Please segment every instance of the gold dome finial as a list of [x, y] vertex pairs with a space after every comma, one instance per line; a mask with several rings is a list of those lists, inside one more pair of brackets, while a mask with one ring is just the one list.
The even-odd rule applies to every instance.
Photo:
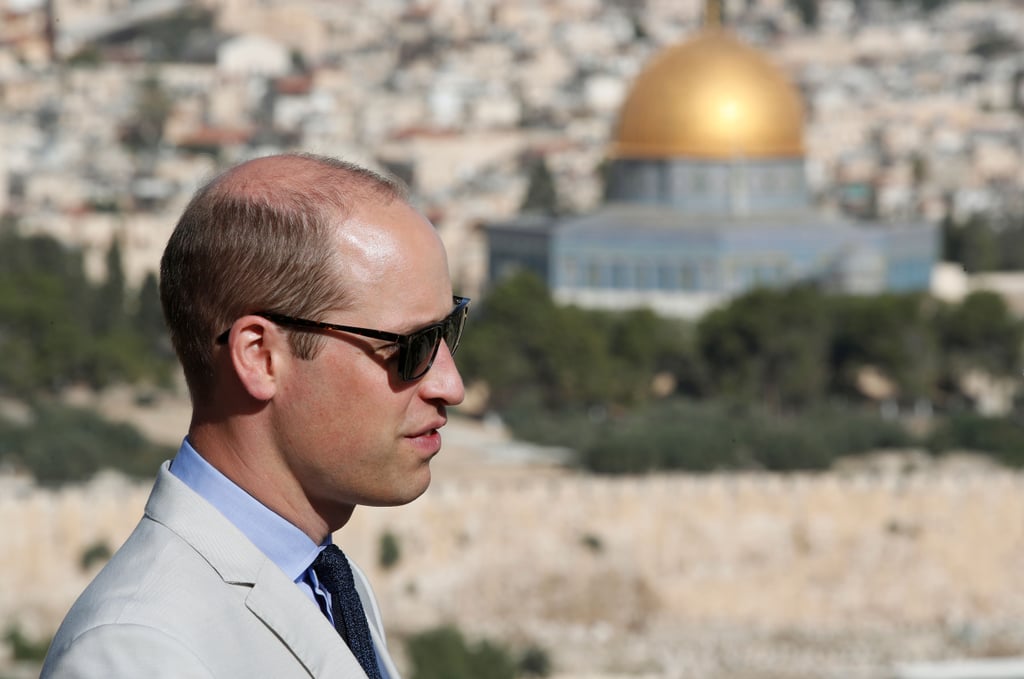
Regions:
[[722, 4], [721, 0], [705, 0], [704, 23], [705, 27], [711, 29], [716, 29], [721, 27], [722, 23]]

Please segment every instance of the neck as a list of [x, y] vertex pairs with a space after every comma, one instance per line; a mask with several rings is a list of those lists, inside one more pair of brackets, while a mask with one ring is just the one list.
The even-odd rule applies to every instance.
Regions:
[[194, 416], [189, 431], [189, 439], [197, 453], [226, 477], [262, 504], [298, 528], [317, 544], [322, 544], [330, 534], [344, 526], [349, 520], [354, 510], [352, 505], [338, 504], [326, 509], [315, 507], [283, 460], [250, 433], [255, 430], [254, 423], [234, 419], [217, 422], [205, 421]]

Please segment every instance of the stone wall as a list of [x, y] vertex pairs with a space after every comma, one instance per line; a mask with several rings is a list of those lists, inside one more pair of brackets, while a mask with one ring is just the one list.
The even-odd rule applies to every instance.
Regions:
[[[405, 507], [360, 509], [337, 540], [370, 573], [394, 639], [438, 623], [453, 622], [470, 634], [548, 647], [565, 676], [808, 676], [881, 677], [892, 661], [966, 654], [1024, 653], [1024, 634], [1015, 631], [1024, 620], [1024, 476], [1004, 470], [964, 474], [774, 476], [770, 475], [664, 476], [622, 479], [551, 475], [436, 482], [424, 497]], [[97, 544], [119, 545], [139, 519], [149, 487], [107, 476], [87, 485], [47, 491], [10, 477], [0, 483], [0, 625], [17, 621], [29, 634], [51, 634], [68, 606], [99, 566], [82, 569], [82, 555]], [[378, 563], [381, 537], [391, 533], [400, 547], [400, 560], [387, 570]]]

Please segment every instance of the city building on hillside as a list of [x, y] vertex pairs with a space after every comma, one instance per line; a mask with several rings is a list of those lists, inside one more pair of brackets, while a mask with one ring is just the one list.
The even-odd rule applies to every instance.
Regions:
[[518, 270], [532, 270], [545, 280], [558, 302], [608, 309], [648, 307], [668, 316], [695, 317], [750, 288], [812, 282], [827, 290], [858, 294], [928, 289], [938, 254], [938, 228], [928, 221], [885, 223], [826, 215], [813, 207], [805, 176], [803, 99], [788, 78], [766, 58], [712, 20], [696, 37], [660, 52], [638, 75], [622, 104], [608, 164], [605, 202], [590, 214], [569, 216], [525, 214], [511, 220], [486, 225], [490, 284]]
[[289, 73], [291, 66], [291, 58], [288, 48], [280, 42], [261, 35], [249, 34], [231, 38], [217, 49], [217, 65], [220, 72], [238, 75], [273, 77], [281, 77]]

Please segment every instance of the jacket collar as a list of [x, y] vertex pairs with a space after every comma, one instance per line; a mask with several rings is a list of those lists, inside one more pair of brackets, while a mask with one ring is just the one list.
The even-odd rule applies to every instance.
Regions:
[[[344, 642], [314, 603], [304, 596], [294, 583], [232, 524], [211, 505], [169, 472], [169, 462], [162, 465], [145, 510], [146, 517], [165, 526], [193, 548], [219, 575], [227, 585], [250, 588], [245, 600], [246, 608], [274, 632], [313, 676], [327, 676], [342, 679], [366, 679], [366, 675]], [[398, 677], [389, 658], [384, 658], [393, 679]], [[371, 626], [375, 642], [382, 650], [381, 640]]]

